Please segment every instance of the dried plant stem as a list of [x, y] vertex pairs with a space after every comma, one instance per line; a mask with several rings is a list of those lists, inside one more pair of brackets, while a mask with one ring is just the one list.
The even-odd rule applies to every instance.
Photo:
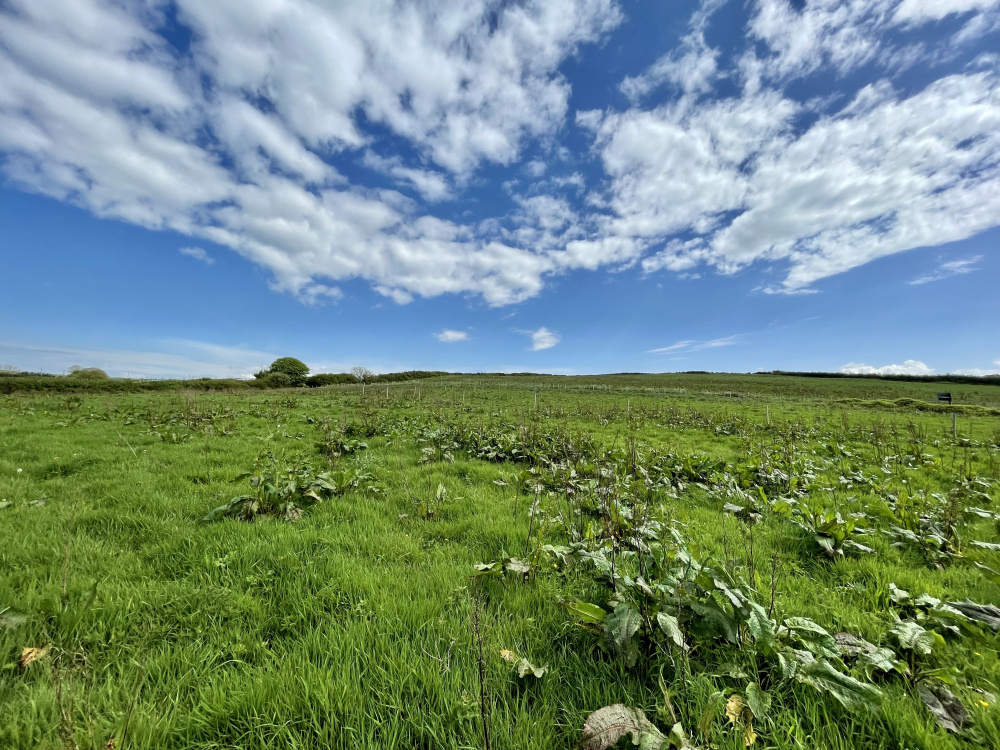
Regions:
[[401, 457], [398, 457], [398, 462], [399, 468], [406, 492], [414, 510], [415, 515], [419, 515], [419, 506], [417, 501], [412, 492], [403, 466]]
[[481, 612], [478, 596], [473, 595], [472, 625], [478, 648], [477, 655], [480, 689], [480, 712], [485, 749], [491, 750], [491, 741], [489, 729], [489, 710], [486, 698], [486, 685], [485, 664], [483, 652], [483, 642], [480, 625]]
[[530, 548], [530, 541], [535, 515], [539, 502], [539, 492], [536, 485], [535, 499], [532, 506], [529, 521], [529, 525], [526, 539], [525, 556], [527, 556]]
[[61, 590], [60, 590], [62, 610], [65, 611], [67, 607], [68, 597], [68, 570], [70, 554], [70, 546], [71, 538], [67, 537], [64, 547], [64, 552], [61, 576]]
[[779, 557], [777, 553], [774, 553], [772, 557], [771, 578], [770, 597], [768, 613], [768, 617], [772, 619], [775, 603], [777, 573], [779, 562]]

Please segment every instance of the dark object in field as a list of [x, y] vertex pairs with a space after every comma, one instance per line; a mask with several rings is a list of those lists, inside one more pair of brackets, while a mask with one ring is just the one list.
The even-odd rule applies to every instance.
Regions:
[[968, 712], [957, 697], [946, 687], [942, 685], [930, 685], [922, 684], [917, 688], [921, 699], [942, 728], [958, 734], [962, 734], [972, 721]]
[[969, 618], [984, 623], [994, 630], [1000, 630], [1000, 608], [989, 604], [986, 605], [966, 600], [958, 602], [949, 602], [950, 606], [958, 610], [964, 615]]
[[937, 392], [937, 398], [938, 402], [945, 402], [951, 405], [952, 401], [952, 394], [949, 392]]

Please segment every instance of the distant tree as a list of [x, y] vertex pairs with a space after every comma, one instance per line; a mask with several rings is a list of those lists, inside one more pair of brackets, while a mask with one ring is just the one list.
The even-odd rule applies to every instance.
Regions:
[[301, 361], [292, 357], [283, 357], [274, 361], [267, 370], [268, 375], [282, 374], [288, 376], [292, 385], [302, 385], [309, 373], [309, 367]]
[[356, 378], [358, 382], [365, 383], [369, 382], [374, 378], [374, 373], [366, 367], [359, 366], [351, 368], [350, 373]]
[[292, 378], [285, 373], [279, 372], [267, 373], [262, 380], [266, 387], [276, 388], [287, 387], [294, 385]]
[[104, 371], [98, 368], [79, 368], [71, 369], [70, 377], [78, 379], [93, 380], [105, 380], [109, 379], [109, 375]]
[[0, 374], [17, 374], [21, 372], [21, 369], [13, 365], [6, 364], [8, 365], [0, 365]]

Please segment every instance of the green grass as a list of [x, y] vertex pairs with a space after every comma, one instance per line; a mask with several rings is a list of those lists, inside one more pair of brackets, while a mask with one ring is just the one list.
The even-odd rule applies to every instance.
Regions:
[[[743, 748], [743, 738], [721, 718], [697, 733], [715, 692], [740, 688], [706, 653], [692, 659], [687, 673], [648, 651], [631, 670], [615, 659], [559, 605], [562, 598], [602, 602], [607, 594], [586, 574], [545, 568], [529, 581], [471, 581], [475, 564], [527, 553], [530, 501], [493, 482], [522, 468], [457, 456], [454, 463], [421, 464], [414, 429], [420, 422], [535, 425], [539, 430], [586, 434], [605, 446], [625, 446], [633, 428], [640, 443], [683, 456], [706, 453], [739, 467], [790, 439], [804, 455], [835, 438], [855, 455], [840, 461], [871, 475], [881, 471], [876, 451], [895, 455], [917, 435], [934, 465], [894, 469], [885, 486], [947, 491], [965, 470], [995, 483], [1000, 473], [1000, 418], [982, 413], [959, 416], [959, 442], [951, 439], [951, 417], [901, 405], [887, 411], [837, 399], [933, 401], [933, 385], [763, 376], [640, 376], [591, 378], [452, 376], [386, 386], [340, 387], [272, 393], [201, 394], [9, 395], [0, 399], [0, 499], [11, 504], [0, 512], [0, 610], [25, 614], [26, 623], [0, 627], [0, 748], [102, 748], [128, 724], [127, 748], [483, 748], [477, 644], [470, 625], [478, 597], [493, 748], [572, 748], [589, 713], [613, 702], [640, 707], [660, 725], [658, 675], [663, 671], [678, 718], [697, 739], [724, 748]], [[804, 533], [772, 513], [755, 530], [755, 555], [765, 569], [777, 554], [777, 610], [879, 641], [892, 619], [887, 596], [889, 582], [916, 594], [1000, 604], [999, 588], [971, 564], [999, 555], [972, 549], [940, 571], [876, 534], [873, 555], [827, 562]], [[959, 693], [974, 718], [974, 731], [964, 739], [941, 730], [904, 681], [884, 681], [885, 702], [878, 711], [853, 713], [803, 684], [774, 686], [771, 720], [757, 727], [759, 746], [782, 748], [925, 748], [1000, 747], [1000, 706], [981, 705], [975, 687], [1000, 695], [996, 634], [950, 641], [944, 659], [958, 669]], [[206, 512], [248, 489], [245, 480], [231, 483], [265, 450], [288, 458], [305, 454], [322, 464], [315, 447], [323, 420], [379, 425], [366, 450], [339, 460], [375, 473], [383, 494], [349, 494], [314, 506], [296, 523], [272, 521], [200, 523]], [[662, 515], [682, 522], [704, 558], [744, 555], [738, 523], [723, 519], [719, 497], [691, 483], [678, 497], [663, 497]], [[449, 490], [439, 518], [415, 518], [399, 465], [413, 493], [428, 493], [440, 482]], [[1000, 405], [1000, 387], [951, 385], [958, 402], [990, 408]], [[499, 652], [508, 648], [550, 670], [543, 678], [520, 680]], [[843, 492], [843, 502], [877, 507], [880, 493], [861, 486]], [[966, 539], [998, 541], [992, 521], [977, 521], [962, 532]], [[17, 665], [23, 647], [51, 645], [52, 652], [23, 671]], [[556, 527], [538, 523], [550, 543], [563, 542]]]

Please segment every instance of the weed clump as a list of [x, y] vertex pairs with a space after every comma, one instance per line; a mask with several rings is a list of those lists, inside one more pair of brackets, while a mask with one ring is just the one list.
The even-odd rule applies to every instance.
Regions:
[[278, 520], [293, 521], [301, 518], [307, 508], [331, 498], [353, 492], [376, 494], [381, 491], [370, 473], [354, 468], [319, 473], [308, 460], [301, 458], [286, 462], [268, 452], [258, 457], [253, 471], [239, 476], [233, 482], [248, 478], [252, 493], [237, 496], [224, 505], [217, 507], [204, 517], [203, 521], [211, 522], [226, 518], [234, 518], [247, 521], [260, 520]]

